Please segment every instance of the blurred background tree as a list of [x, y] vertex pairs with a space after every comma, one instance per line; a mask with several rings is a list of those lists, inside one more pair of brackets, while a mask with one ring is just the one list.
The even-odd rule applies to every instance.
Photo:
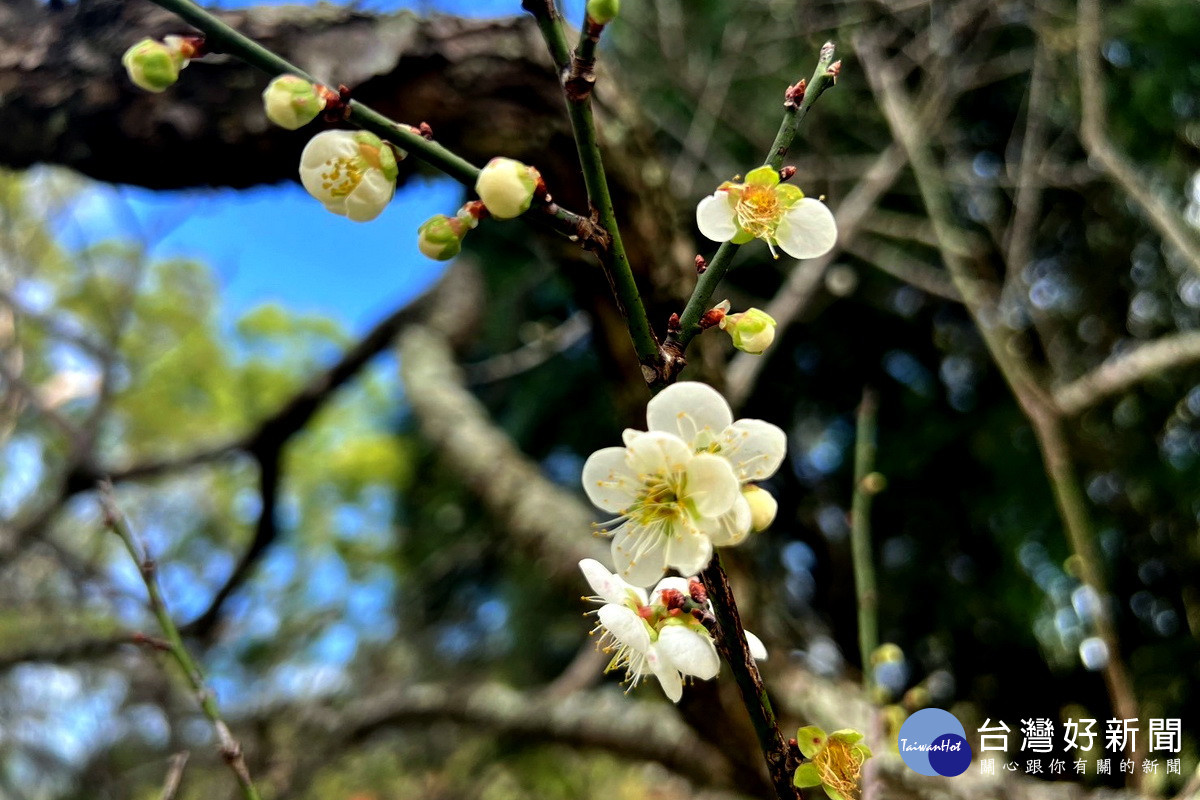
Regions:
[[[165, 95], [139, 94], [120, 73], [119, 55], [133, 40], [183, 29], [148, 3], [11, 1], [0, 9], [0, 162], [12, 169], [0, 178], [0, 631], [0, 795], [21, 798], [158, 797], [171, 753], [192, 751], [180, 798], [234, 796], [191, 697], [130, 633], [153, 630], [135, 568], [102, 528], [92, 488], [105, 475], [159, 562], [169, 600], [270, 798], [681, 797], [704, 793], [767, 796], [759, 755], [731, 685], [693, 686], [677, 712], [647, 689], [622, 698], [588, 641], [574, 560], [597, 550], [577, 488], [583, 458], [641, 420], [646, 394], [602, 275], [580, 252], [516, 223], [482, 225], [456, 267], [440, 275], [410, 246], [421, 218], [454, 207], [459, 189], [410, 170], [396, 210], [365, 229], [313, 214], [296, 187], [213, 195], [290, 180], [307, 134], [268, 128], [257, 97], [267, 79], [229, 60], [195, 63]], [[1119, 662], [1142, 719], [1184, 717], [1183, 775], [1149, 775], [1150, 790], [1177, 792], [1197, 766], [1199, 639], [1200, 321], [1200, 66], [1193, 56], [1200, 18], [1186, 0], [1079, 1], [712, 2], [627, 3], [605, 43], [598, 97], [611, 175], [632, 258], [659, 331], [692, 289], [695, 202], [758, 163], [774, 131], [783, 89], [809, 71], [822, 40], [839, 42], [843, 77], [814, 109], [790, 158], [806, 193], [827, 196], [842, 235], [833, 255], [798, 264], [746, 246], [726, 286], [736, 309], [758, 304], [779, 318], [782, 336], [755, 362], [712, 332], [693, 344], [688, 374], [721, 387], [744, 414], [777, 422], [789, 432], [789, 461], [769, 486], [781, 502], [776, 524], [728, 558], [747, 621], [773, 652], [766, 673], [787, 724], [864, 725], [848, 523], [855, 410], [865, 384], [880, 394], [879, 469], [889, 480], [873, 511], [881, 635], [905, 655], [873, 675], [892, 700], [951, 708], [972, 731], [985, 719], [1111, 717], [1120, 700]], [[478, 163], [500, 153], [537, 164], [564, 205], [585, 206], [557, 87], [530, 19], [481, 20], [314, 6], [229, 10], [231, 23], [397, 119], [431, 124], [439, 140]], [[230, 274], [160, 246], [198, 210], [216, 217], [191, 238], [200, 257], [267, 238], [279, 251], [242, 266], [266, 288], [231, 299]], [[291, 286], [344, 299], [317, 316], [278, 301]], [[956, 791], [1003, 796], [1035, 790], [1018, 781], [964, 776]], [[1060, 509], [1095, 540], [1095, 559], [1074, 554]], [[108, 191], [92, 179], [177, 192]], [[1106, 598], [1087, 591], [1089, 566], [1109, 588]], [[114, 223], [88, 227], [97, 203]]]

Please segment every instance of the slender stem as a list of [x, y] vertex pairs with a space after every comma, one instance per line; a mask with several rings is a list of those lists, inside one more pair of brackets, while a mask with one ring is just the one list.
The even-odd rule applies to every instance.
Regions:
[[873, 684], [871, 673], [871, 657], [878, 645], [877, 594], [871, 543], [870, 512], [872, 501], [879, 488], [874, 474], [878, 399], [874, 392], [865, 388], [857, 416], [854, 472], [854, 485], [851, 515], [851, 543], [858, 611], [859, 644], [864, 687], [869, 693]]
[[591, 92], [595, 82], [594, 62], [596, 45], [602, 28], [586, 18], [578, 50], [568, 57], [568, 46], [554, 0], [527, 0], [522, 4], [535, 18], [560, 75], [585, 185], [593, 213], [608, 234], [607, 246], [597, 252], [620, 310], [625, 317], [632, 341], [648, 383], [658, 383], [663, 378], [662, 359], [659, 342], [648, 319], [622, 239], [608, 185], [591, 102]]
[[165, 641], [161, 643], [176, 662], [190, 686], [204, 715], [209, 719], [216, 733], [221, 755], [235, 775], [245, 800], [260, 800], [260, 796], [252, 780], [239, 743], [235, 740], [221, 715], [214, 695], [205, 684], [203, 673], [186, 648], [178, 628], [173, 621], [165, 604], [157, 578], [157, 566], [143, 545], [139, 546], [137, 539], [126, 519], [116, 504], [111, 483], [104, 481], [99, 486], [99, 497], [106, 526], [119, 537], [136, 564], [147, 590], [150, 606], [165, 636]]
[[719, 626], [717, 645], [722, 656], [730, 666], [749, 714], [767, 763], [771, 781], [779, 800], [797, 800], [799, 794], [792, 781], [795, 766], [790, 751], [781, 734], [764, 684], [754, 659], [749, 650], [738, 608], [719, 554], [715, 554], [701, 576]]
[[[799, 104], [785, 103], [783, 119], [766, 159], [765, 164], [777, 170], [781, 168], [801, 123], [814, 103], [834, 82], [835, 76], [829, 71], [834, 61], [834, 47], [831, 42], [822, 47], [818, 64]], [[700, 331], [699, 321], [702, 314], [710, 308], [715, 291], [727, 272], [739, 245], [726, 241], [718, 249], [699, 278], [691, 296], [680, 318], [680, 330], [669, 338], [669, 343], [681, 354]]]

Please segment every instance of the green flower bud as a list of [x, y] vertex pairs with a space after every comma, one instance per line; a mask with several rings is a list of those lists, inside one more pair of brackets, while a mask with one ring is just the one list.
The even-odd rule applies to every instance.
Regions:
[[519, 216], [530, 207], [540, 176], [537, 170], [513, 159], [498, 157], [490, 160], [480, 173], [475, 186], [475, 190], [492, 216], [498, 219], [510, 219]]
[[761, 355], [773, 341], [775, 336], [776, 322], [769, 314], [756, 308], [752, 308], [744, 312], [725, 315], [719, 324], [722, 329], [729, 333], [735, 347], [744, 352], [755, 355]]
[[481, 202], [471, 201], [464, 205], [453, 218], [440, 214], [433, 216], [418, 228], [418, 247], [423, 254], [432, 259], [441, 261], [453, 258], [460, 252], [462, 242], [468, 232], [477, 226], [480, 215], [484, 213]]
[[748, 503], [751, 511], [751, 529], [754, 533], [763, 531], [771, 525], [777, 514], [778, 504], [774, 497], [767, 491], [754, 484], [746, 484], [742, 489], [742, 494]]
[[605, 25], [612, 21], [619, 14], [620, 0], [588, 0], [586, 7], [587, 18], [599, 25]]
[[177, 47], [172, 47], [163, 42], [146, 38], [131, 46], [125, 53], [121, 61], [132, 82], [142, 89], [156, 93], [164, 91], [177, 81], [180, 70], [187, 65], [187, 60]]
[[432, 217], [421, 225], [418, 230], [418, 247], [424, 255], [434, 260], [443, 261], [453, 259], [461, 250], [461, 245], [467, 229], [465, 224], [458, 218], [450, 218], [445, 215], [439, 214]]
[[295, 130], [314, 120], [326, 106], [326, 100], [309, 81], [294, 75], [282, 75], [272, 80], [263, 92], [263, 99], [266, 115], [273, 123], [285, 129]]

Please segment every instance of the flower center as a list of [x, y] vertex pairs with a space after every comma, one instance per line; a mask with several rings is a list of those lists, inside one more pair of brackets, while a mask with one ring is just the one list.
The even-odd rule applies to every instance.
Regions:
[[684, 492], [685, 475], [668, 474], [651, 476], [638, 494], [635, 502], [628, 511], [628, 516], [643, 525], [668, 522], [682, 518], [685, 513], [684, 503], [681, 499]]
[[864, 759], [847, 743], [831, 738], [825, 747], [812, 759], [817, 768], [819, 776], [823, 784], [835, 790], [843, 797], [849, 799], [856, 798]]
[[768, 238], [774, 234], [782, 210], [779, 197], [774, 187], [752, 184], [748, 184], [743, 189], [735, 209], [738, 224], [743, 230], [757, 238]]
[[363, 177], [363, 164], [360, 158], [339, 157], [325, 162], [328, 170], [321, 172], [322, 188], [329, 192], [330, 196], [336, 198], [344, 198], [354, 191], [360, 183]]

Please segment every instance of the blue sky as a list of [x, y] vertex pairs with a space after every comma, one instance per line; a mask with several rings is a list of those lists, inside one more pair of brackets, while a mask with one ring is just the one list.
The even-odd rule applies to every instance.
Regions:
[[[87, 189], [60, 224], [61, 237], [69, 247], [114, 236], [132, 237], [143, 231], [152, 257], [184, 256], [203, 261], [211, 267], [219, 282], [226, 324], [258, 304], [276, 301], [295, 311], [328, 315], [359, 334], [406, 299], [419, 294], [441, 272], [442, 266], [417, 252], [415, 228], [433, 213], [453, 213], [462, 199], [462, 188], [450, 180], [414, 181], [401, 189], [385, 213], [372, 223], [355, 223], [326, 212], [295, 183], [244, 190], [205, 189], [182, 192], [159, 192], [98, 184]], [[522, 13], [519, 0], [363, 0], [362, 7], [384, 12], [404, 8], [481, 17], [507, 16]], [[572, 0], [565, 5], [568, 19], [582, 16], [582, 0]], [[225, 0], [217, 5], [232, 7], [261, 4], [272, 0]]]

